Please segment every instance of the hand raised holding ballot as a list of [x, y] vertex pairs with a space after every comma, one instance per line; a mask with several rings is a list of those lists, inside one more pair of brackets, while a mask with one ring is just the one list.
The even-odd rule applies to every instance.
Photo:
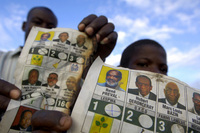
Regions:
[[21, 94], [21, 92], [17, 87], [10, 83], [6, 81], [0, 79], [0, 111], [1, 115], [5, 112], [10, 101], [10, 99], [14, 99], [16, 100], [20, 98]]
[[108, 19], [104, 16], [99, 16], [99, 17], [93, 14], [86, 17], [82, 20], [78, 26], [79, 30], [86, 33], [88, 36], [92, 37], [96, 37], [97, 44], [98, 44], [96, 53], [95, 54], [95, 59], [98, 55], [99, 56], [105, 61], [105, 58], [110, 55], [110, 54], [114, 48], [116, 44], [118, 34], [114, 31], [114, 24], [108, 22]]
[[[112, 51], [114, 49], [117, 38], [117, 34], [114, 30], [114, 26], [112, 23], [108, 23], [107, 17], [103, 16], [98, 17], [95, 15], [90, 15], [88, 16], [82, 20], [78, 27], [80, 31], [84, 32], [89, 36], [92, 38], [96, 37], [98, 46], [95, 55], [95, 59], [98, 55], [99, 56], [104, 60]], [[61, 112], [56, 111], [52, 111], [42, 110], [37, 112], [33, 115], [32, 120], [33, 133], [44, 132], [62, 132], [67, 130], [71, 127], [72, 123], [72, 121], [71, 117]]]

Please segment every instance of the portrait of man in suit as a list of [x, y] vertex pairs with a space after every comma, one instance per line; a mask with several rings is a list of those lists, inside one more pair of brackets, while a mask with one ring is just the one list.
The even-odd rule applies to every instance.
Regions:
[[136, 77], [136, 81], [135, 84], [137, 88], [135, 89], [128, 88], [130, 89], [128, 89], [128, 93], [129, 93], [133, 94], [138, 95], [145, 98], [156, 101], [156, 96], [155, 94], [151, 92], [152, 88], [152, 84], [150, 78], [144, 75], [140, 75]]
[[58, 80], [58, 74], [56, 73], [50, 73], [47, 78], [47, 83], [41, 85], [47, 87], [47, 89], [52, 90], [50, 91], [54, 91], [54, 89], [58, 89], [61, 88], [57, 85], [56, 84]]
[[195, 114], [200, 115], [200, 94], [196, 92], [194, 92], [193, 95], [192, 101], [193, 101], [194, 106], [191, 110], [190, 108], [189, 111]]
[[167, 83], [164, 90], [165, 98], [158, 99], [158, 102], [160, 102], [168, 104], [174, 107], [176, 107], [182, 109], [186, 109], [186, 107], [178, 102], [180, 95], [179, 89], [176, 83], [172, 82], [168, 82], [170, 83]]
[[64, 32], [60, 33], [58, 37], [60, 38], [58, 39], [54, 39], [53, 41], [65, 44], [69, 44], [70, 46], [70, 41], [66, 39], [70, 38], [69, 37], [69, 36], [68, 32]]
[[31, 123], [32, 113], [33, 115], [32, 111], [28, 110], [24, 110], [21, 114], [19, 124], [17, 125], [12, 126], [11, 129], [22, 131], [32, 131]]
[[84, 35], [78, 35], [76, 39], [77, 42], [74, 44], [71, 45], [73, 46], [84, 49], [89, 49], [85, 46], [84, 45], [86, 41], [86, 39]]
[[77, 81], [75, 77], [73, 76], [72, 76], [68, 77], [68, 79], [66, 81], [66, 87], [68, 88], [63, 89], [64, 91], [64, 95], [68, 102], [74, 102], [77, 91]]
[[41, 81], [38, 80], [39, 76], [39, 71], [36, 69], [31, 69], [28, 74], [28, 79], [22, 81], [22, 85], [26, 85], [39, 86], [41, 85]]
[[122, 73], [120, 71], [116, 70], [109, 70], [106, 74], [106, 82], [104, 83], [98, 83], [98, 85], [105, 87], [107, 87], [122, 91], [124, 91], [124, 89], [120, 88], [120, 84], [119, 83], [122, 78]]

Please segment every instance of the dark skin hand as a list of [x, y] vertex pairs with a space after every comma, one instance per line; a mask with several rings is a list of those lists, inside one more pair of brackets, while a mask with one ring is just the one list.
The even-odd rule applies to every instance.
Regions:
[[[95, 54], [95, 59], [98, 55], [99, 56], [104, 60], [111, 53], [115, 46], [117, 38], [117, 34], [114, 30], [114, 26], [112, 23], [108, 23], [108, 21], [106, 17], [105, 16], [101, 16], [97, 17], [96, 15], [89, 15], [82, 20], [78, 26], [79, 30], [86, 33], [88, 36], [97, 38], [98, 45], [97, 50]], [[72, 121], [71, 117], [63, 113], [58, 111], [40, 110], [33, 114], [31, 124], [32, 122], [33, 131], [31, 132], [36, 133], [53, 133], [62, 132], [67, 130], [71, 127]], [[21, 91], [15, 86], [5, 81], [1, 80], [0, 81], [0, 111], [5, 111], [7, 107], [10, 100], [11, 99], [19, 99], [21, 95]]]
[[10, 101], [10, 99], [15, 99], [16, 101], [19, 97], [20, 99], [21, 93], [21, 92], [15, 85], [11, 84], [8, 82], [0, 79], [0, 112], [5, 112]]
[[107, 18], [105, 16], [101, 16], [97, 17], [96, 15], [89, 15], [81, 21], [78, 27], [80, 31], [85, 32], [88, 36], [93, 37], [95, 36], [97, 39], [98, 47], [96, 52], [95, 57], [100, 56], [102, 59], [103, 61], [111, 53], [115, 46], [117, 39], [117, 34], [114, 30], [114, 26], [113, 24], [108, 22]]

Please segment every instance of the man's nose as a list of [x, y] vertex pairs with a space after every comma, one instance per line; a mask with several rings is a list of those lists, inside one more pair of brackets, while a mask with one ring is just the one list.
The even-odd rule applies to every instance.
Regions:
[[140, 86], [143, 88], [145, 88], [145, 85], [143, 84]]
[[170, 95], [175, 95], [175, 92], [172, 90], [170, 93]]
[[40, 27], [45, 28], [49, 28], [47, 23], [42, 23]]
[[150, 69], [151, 72], [160, 73], [161, 73], [161, 72], [158, 67], [154, 66], [153, 65]]

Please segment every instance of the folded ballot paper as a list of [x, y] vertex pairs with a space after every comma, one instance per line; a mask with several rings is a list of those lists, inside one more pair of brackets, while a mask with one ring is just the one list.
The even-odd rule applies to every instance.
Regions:
[[[200, 132], [200, 91], [190, 87], [185, 83], [171, 77], [151, 72], [131, 70], [126, 68], [110, 66], [106, 64], [99, 58], [96, 59], [89, 71], [80, 92], [78, 87], [81, 80], [81, 76], [84, 69], [91, 61], [93, 51], [95, 51], [96, 44], [84, 34], [75, 30], [62, 28], [51, 29], [51, 30], [34, 27], [31, 31], [24, 48], [20, 56], [16, 72], [16, 85], [22, 90], [22, 98], [18, 101], [12, 100], [0, 124], [0, 133], [27, 133], [32, 131], [30, 120], [33, 113], [41, 109], [48, 110], [56, 110], [71, 114], [73, 120], [73, 124], [68, 133], [196, 133]], [[76, 102], [74, 106], [75, 99]]]
[[200, 132], [200, 91], [190, 87], [186, 84], [174, 78], [167, 76], [150, 72], [132, 70], [120, 67], [115, 67], [105, 64], [98, 58], [91, 67], [88, 73], [77, 100], [72, 113], [73, 124], [72, 127], [68, 133], [196, 133]]
[[56, 110], [61, 111], [67, 114], [70, 114], [73, 105], [80, 90], [80, 86], [81, 78], [84, 68], [89, 64], [92, 57], [93, 51], [95, 51], [96, 44], [94, 40], [88, 38], [86, 34], [73, 29], [63, 28], [48, 29], [33, 27], [28, 37], [24, 47], [19, 58], [15, 76], [16, 81], [15, 85], [22, 90], [22, 96], [20, 100], [16, 101], [12, 100], [9, 105], [5, 114], [1, 122], [0, 129], [0, 133], [19, 133], [31, 132], [32, 130], [30, 119], [35, 112], [42, 109], [47, 110]]

